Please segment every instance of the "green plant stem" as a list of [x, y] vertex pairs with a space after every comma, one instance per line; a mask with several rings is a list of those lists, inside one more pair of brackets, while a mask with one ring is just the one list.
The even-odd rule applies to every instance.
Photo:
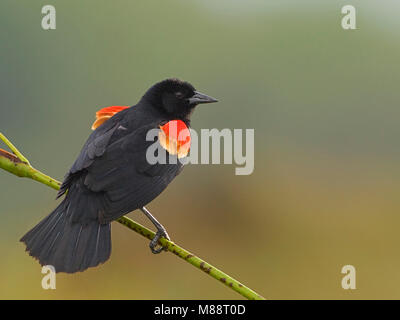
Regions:
[[25, 158], [13, 144], [0, 132], [0, 138], [10, 149], [17, 157], [19, 159], [23, 162], [28, 163], [26, 164], [30, 165], [29, 161]]
[[[220, 270], [171, 241], [162, 238], [158, 241], [163, 247], [207, 274], [216, 279], [248, 299], [255, 300], [263, 300], [266, 299]], [[0, 139], [12, 150], [14, 154], [8, 152], [0, 148], [0, 168], [20, 177], [24, 177], [29, 178], [44, 184], [56, 190], [60, 189], [60, 182], [44, 174], [31, 166], [29, 162], [7, 138], [0, 132]], [[141, 235], [151, 240], [154, 238], [155, 234], [154, 232], [129, 218], [123, 216], [116, 221]]]

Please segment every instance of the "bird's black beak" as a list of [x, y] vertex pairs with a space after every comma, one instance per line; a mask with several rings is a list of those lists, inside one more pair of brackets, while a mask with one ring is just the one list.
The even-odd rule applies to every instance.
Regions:
[[212, 97], [206, 95], [197, 91], [195, 91], [193, 96], [190, 98], [188, 100], [191, 105], [203, 104], [207, 103], [211, 103], [218, 102], [218, 100]]

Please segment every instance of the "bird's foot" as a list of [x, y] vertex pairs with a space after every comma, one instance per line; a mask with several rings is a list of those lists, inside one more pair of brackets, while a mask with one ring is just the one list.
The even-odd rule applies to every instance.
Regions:
[[[158, 242], [159, 241], [161, 237], [163, 237], [168, 240], [170, 240], [170, 238], [167, 232], [164, 228], [159, 228], [156, 233], [154, 237], [151, 241], [149, 245], [150, 248], [153, 254], [157, 254], [163, 251], [163, 250], [167, 250], [167, 249], [161, 246]], [[160, 246], [160, 248], [157, 248], [157, 246]]]

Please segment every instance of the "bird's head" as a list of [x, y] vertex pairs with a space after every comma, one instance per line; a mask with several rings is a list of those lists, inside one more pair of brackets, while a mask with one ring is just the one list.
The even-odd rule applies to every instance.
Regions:
[[167, 79], [152, 86], [146, 93], [143, 98], [152, 104], [152, 105], [173, 117], [176, 117], [184, 120], [189, 118], [194, 108], [199, 104], [218, 102], [217, 100], [211, 97], [196, 91], [194, 87], [190, 83], [176, 79]]

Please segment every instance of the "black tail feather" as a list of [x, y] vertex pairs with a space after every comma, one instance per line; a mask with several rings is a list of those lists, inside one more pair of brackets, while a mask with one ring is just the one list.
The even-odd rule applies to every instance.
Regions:
[[41, 265], [52, 265], [57, 272], [73, 273], [79, 271], [83, 271], [90, 267], [93, 267], [109, 259], [111, 252], [111, 223], [101, 224], [96, 220], [92, 220], [84, 224], [77, 222], [73, 222], [70, 218], [68, 200], [64, 199], [64, 201], [48, 216], [21, 238], [21, 242], [26, 243], [26, 250], [32, 256], [38, 260]]

